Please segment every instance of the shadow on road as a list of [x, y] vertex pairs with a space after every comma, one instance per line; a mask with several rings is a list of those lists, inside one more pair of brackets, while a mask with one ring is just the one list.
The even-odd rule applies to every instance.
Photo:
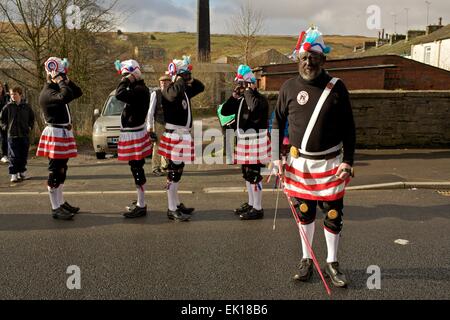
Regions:
[[383, 154], [366, 153], [362, 150], [358, 150], [355, 156], [355, 164], [359, 161], [370, 160], [383, 160], [406, 159], [450, 159], [450, 151], [446, 150], [441, 151], [419, 152], [413, 153], [415, 152], [407, 153], [409, 152], [404, 152], [400, 154], [394, 154], [386, 153], [385, 149]]
[[[16, 231], [73, 229], [82, 228], [92, 228], [111, 225], [168, 225], [168, 227], [179, 228], [186, 224], [194, 224], [200, 222], [222, 222], [226, 221], [251, 227], [252, 224], [271, 223], [274, 217], [274, 208], [267, 207], [265, 210], [265, 219], [252, 221], [242, 221], [230, 210], [200, 210], [195, 212], [190, 222], [178, 222], [168, 221], [165, 211], [150, 211], [147, 217], [133, 220], [124, 219], [118, 209], [117, 213], [113, 212], [86, 212], [78, 214], [73, 221], [62, 221], [54, 220], [49, 213], [13, 214], [0, 214], [0, 231]], [[422, 207], [395, 205], [382, 205], [374, 207], [348, 206], [344, 210], [344, 221], [364, 221], [377, 220], [385, 218], [393, 218], [410, 221], [424, 221], [437, 218], [450, 219], [450, 205], [445, 205]], [[279, 208], [277, 216], [277, 220], [293, 220], [290, 210], [286, 208]], [[317, 215], [318, 223], [322, 223], [324, 216], [319, 209]]]

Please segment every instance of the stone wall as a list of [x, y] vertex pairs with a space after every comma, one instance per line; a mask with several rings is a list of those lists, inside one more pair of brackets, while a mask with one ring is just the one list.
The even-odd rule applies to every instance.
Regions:
[[[413, 147], [427, 148], [444, 147], [450, 147], [450, 91], [351, 91], [351, 98], [357, 133], [357, 148], [390, 148]], [[266, 92], [272, 108], [275, 104], [278, 97], [278, 92]]]

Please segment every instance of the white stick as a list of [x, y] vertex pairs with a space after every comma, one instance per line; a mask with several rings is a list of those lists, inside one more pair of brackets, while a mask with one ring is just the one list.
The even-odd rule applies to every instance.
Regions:
[[273, 231], [275, 231], [276, 227], [276, 222], [278, 207], [279, 199], [280, 187], [281, 189], [280, 185], [277, 185], [278, 190], [277, 191], [276, 205], [274, 218], [273, 225]]

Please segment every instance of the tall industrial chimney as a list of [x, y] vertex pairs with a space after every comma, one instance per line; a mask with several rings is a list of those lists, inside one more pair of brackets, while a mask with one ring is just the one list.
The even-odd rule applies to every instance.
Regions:
[[210, 19], [209, 0], [198, 0], [198, 42], [197, 40], [198, 48], [198, 62], [205, 63], [210, 63], [210, 53], [211, 49], [210, 44]]

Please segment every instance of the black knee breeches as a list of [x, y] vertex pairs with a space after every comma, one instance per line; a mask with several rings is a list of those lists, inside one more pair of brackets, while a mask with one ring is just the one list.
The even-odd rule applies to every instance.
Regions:
[[145, 184], [146, 182], [145, 172], [144, 169], [145, 159], [141, 159], [143, 160], [135, 160], [129, 161], [130, 168], [134, 179], [137, 186], [141, 186]]
[[241, 169], [242, 169], [243, 178], [252, 184], [256, 184], [262, 181], [261, 168], [262, 166], [258, 164], [253, 164], [255, 165], [242, 165]]
[[168, 178], [167, 178], [169, 182], [173, 182], [178, 183], [181, 179], [184, 169], [185, 163], [183, 162], [176, 164], [172, 161], [170, 159], [168, 166]]
[[315, 221], [316, 215], [316, 209], [317, 205], [325, 213], [324, 226], [331, 232], [337, 234], [341, 232], [343, 225], [343, 198], [335, 201], [324, 201], [308, 200], [296, 198], [294, 204], [297, 210], [300, 220], [302, 224], [309, 224]]
[[52, 188], [58, 188], [62, 183], [63, 185], [66, 179], [68, 167], [67, 165], [68, 161], [68, 159], [50, 159], [48, 169], [49, 169], [48, 186]]

